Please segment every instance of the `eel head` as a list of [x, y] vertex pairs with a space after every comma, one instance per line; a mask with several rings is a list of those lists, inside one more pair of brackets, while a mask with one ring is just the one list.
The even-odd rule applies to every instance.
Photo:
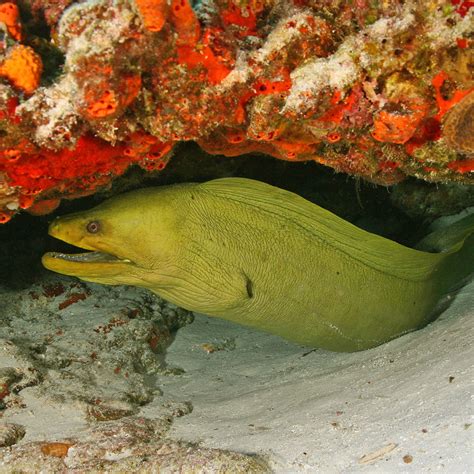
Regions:
[[48, 252], [42, 258], [43, 265], [50, 270], [90, 281], [107, 284], [126, 284], [140, 286], [158, 285], [163, 272], [168, 271], [169, 263], [174, 261], [178, 246], [176, 232], [176, 213], [173, 207], [167, 204], [169, 191], [153, 189], [147, 190], [140, 190], [117, 196], [90, 210], [59, 217], [50, 224], [49, 231], [50, 235], [89, 252], [71, 254], [56, 252]]
[[126, 253], [110, 243], [110, 239], [103, 238], [104, 228], [108, 225], [100, 218], [87, 216], [85, 212], [59, 218], [52, 222], [49, 228], [49, 235], [87, 251], [78, 253], [47, 252], [42, 258], [42, 263], [48, 269], [63, 274], [78, 277], [85, 280], [112, 284], [121, 283], [125, 275], [133, 273], [138, 267], [136, 263], [130, 259]]

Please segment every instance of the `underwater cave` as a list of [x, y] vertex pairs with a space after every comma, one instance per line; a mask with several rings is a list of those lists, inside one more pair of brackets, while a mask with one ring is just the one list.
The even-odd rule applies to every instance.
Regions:
[[474, 313], [474, 83], [472, 75], [473, 2], [462, 0], [327, 1], [311, 0], [0, 0], [0, 471], [10, 473], [140, 472], [227, 473], [472, 472], [472, 324]]

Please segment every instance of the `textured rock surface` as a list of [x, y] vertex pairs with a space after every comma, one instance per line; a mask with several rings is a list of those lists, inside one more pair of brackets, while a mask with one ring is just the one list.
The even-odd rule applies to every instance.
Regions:
[[[25, 429], [21, 425], [13, 424], [8, 424], [0, 423], [0, 447], [5, 447], [13, 445], [17, 443], [24, 437], [25, 433]], [[1, 381], [0, 384], [1, 387]]]
[[271, 472], [263, 458], [221, 450], [202, 448], [194, 444], [162, 439], [169, 428], [172, 417], [156, 420], [151, 420], [144, 418], [128, 418], [118, 421], [102, 423], [89, 430], [87, 442], [72, 438], [65, 440], [50, 442], [35, 442], [27, 443], [8, 449], [0, 449], [0, 466], [9, 472], [24, 473], [43, 471], [65, 472], [72, 473], [78, 472], [101, 473], [105, 471], [111, 473], [136, 472], [172, 472], [249, 473], [253, 474]]
[[151, 172], [165, 168], [176, 142], [194, 140], [209, 152], [235, 156], [255, 150], [288, 161], [311, 160], [376, 183], [393, 184], [410, 175], [434, 182], [473, 182], [472, 76], [469, 65], [472, 60], [472, 2], [453, 0], [371, 2], [364, 0], [353, 2], [314, 0], [207, 0], [195, 3], [194, 11], [187, 0], [92, 0], [81, 2], [22, 1], [20, 10], [8, 1], [0, 12], [7, 40], [0, 67], [0, 222], [5, 222], [16, 212], [25, 208], [36, 214], [46, 214], [57, 206], [61, 198], [95, 193], [134, 163]]
[[151, 401], [159, 389], [150, 382], [150, 377], [166, 369], [162, 365], [163, 353], [172, 340], [172, 333], [181, 325], [189, 321], [191, 316], [184, 311], [163, 302], [149, 293], [132, 288], [112, 288], [88, 285], [74, 281], [53, 277], [22, 291], [4, 290], [0, 295], [0, 333], [4, 354], [23, 360], [22, 367], [1, 368], [6, 378], [4, 384], [8, 393], [0, 399], [6, 407], [22, 403], [16, 394], [27, 386], [35, 386], [41, 393], [45, 393], [59, 401], [81, 405], [88, 418], [102, 420], [119, 418], [136, 412], [138, 407]]
[[474, 186], [457, 184], [457, 183], [432, 185], [418, 181], [408, 181], [395, 186], [392, 190], [390, 198], [392, 203], [401, 210], [413, 218], [430, 220], [445, 215], [451, 215], [460, 212], [465, 208], [474, 206]]

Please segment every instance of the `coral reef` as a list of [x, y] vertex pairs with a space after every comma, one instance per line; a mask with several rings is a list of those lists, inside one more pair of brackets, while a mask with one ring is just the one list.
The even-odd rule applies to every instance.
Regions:
[[473, 90], [472, 67], [473, 2], [454, 0], [371, 2], [364, 0], [354, 2], [315, 0], [104, 0], [37, 0], [0, 3], [0, 23], [4, 24], [0, 70], [0, 221], [5, 222], [22, 208], [38, 214], [51, 212], [61, 199], [82, 196], [104, 188], [133, 164], [150, 171], [164, 169], [177, 142], [194, 140], [209, 153], [235, 156], [254, 151], [289, 161], [313, 161], [385, 186], [396, 183], [411, 175], [432, 182], [473, 182]]

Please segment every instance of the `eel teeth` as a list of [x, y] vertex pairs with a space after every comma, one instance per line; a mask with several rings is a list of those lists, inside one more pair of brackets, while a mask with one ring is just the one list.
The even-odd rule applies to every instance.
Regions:
[[88, 253], [70, 254], [58, 253], [54, 253], [51, 255], [55, 258], [69, 261], [78, 262], [102, 262], [106, 261], [109, 262], [118, 261], [126, 263], [131, 263], [130, 259], [122, 259], [106, 253], [100, 252], [86, 252]]

